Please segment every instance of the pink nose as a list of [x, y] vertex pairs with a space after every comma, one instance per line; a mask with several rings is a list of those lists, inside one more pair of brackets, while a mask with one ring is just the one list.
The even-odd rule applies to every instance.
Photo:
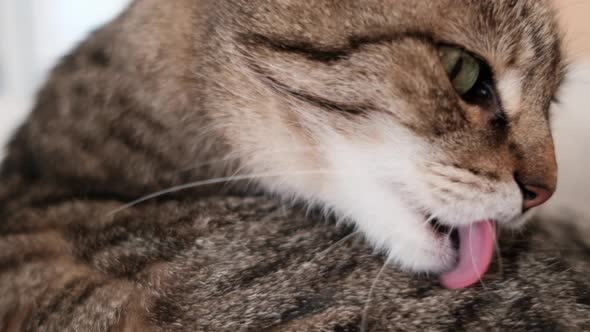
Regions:
[[554, 191], [546, 189], [542, 187], [531, 185], [522, 184], [521, 188], [523, 195], [524, 201], [523, 208], [525, 211], [541, 205], [550, 199], [554, 193]]

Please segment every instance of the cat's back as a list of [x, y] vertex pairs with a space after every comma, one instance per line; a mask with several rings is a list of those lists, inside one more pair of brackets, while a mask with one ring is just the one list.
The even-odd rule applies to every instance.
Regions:
[[[500, 245], [499, 265], [477, 287], [459, 292], [442, 289], [433, 279], [412, 276], [384, 266], [384, 261], [363, 239], [362, 234], [268, 199], [225, 196], [206, 197], [186, 194], [164, 198], [112, 213], [122, 204], [151, 192], [211, 176], [215, 172], [202, 165], [192, 174], [197, 160], [210, 160], [209, 151], [224, 155], [223, 141], [207, 135], [205, 83], [214, 81], [209, 73], [227, 58], [211, 51], [229, 29], [246, 27], [239, 18], [253, 18], [250, 28], [292, 36], [287, 24], [270, 24], [311, 12], [309, 2], [257, 0], [257, 12], [244, 0], [177, 0], [173, 1], [137, 0], [120, 18], [95, 33], [60, 63], [39, 95], [36, 110], [12, 142], [0, 179], [0, 331], [250, 331], [273, 330], [296, 331], [361, 331], [364, 326], [373, 331], [410, 330], [588, 330], [590, 310], [588, 243], [575, 226], [562, 227], [563, 237], [556, 237], [545, 227], [536, 227], [521, 236], [507, 237]], [[314, 26], [301, 26], [301, 31], [315, 31], [317, 40], [338, 40], [341, 24], [331, 24], [333, 34]], [[346, 9], [359, 1], [313, 1], [327, 12]], [[366, 16], [385, 21], [404, 15]], [[407, 12], [412, 12], [411, 1], [399, 1]], [[263, 9], [283, 7], [282, 15]], [[370, 1], [378, 11], [380, 1]], [[193, 141], [186, 137], [208, 138]]]
[[506, 237], [500, 245], [501, 257], [493, 271], [476, 287], [463, 291], [443, 290], [434, 279], [415, 277], [384, 266], [383, 257], [375, 253], [354, 230], [311, 216], [296, 208], [286, 208], [277, 202], [262, 198], [213, 197], [206, 199], [163, 200], [109, 214], [121, 205], [111, 200], [83, 199], [38, 201], [4, 218], [0, 230], [0, 294], [0, 324], [5, 330], [74, 331], [134, 330], [139, 331], [259, 331], [264, 329], [287, 331], [359, 331], [362, 325], [373, 331], [409, 330], [504, 330], [525, 331], [540, 330], [569, 331], [590, 329], [590, 286], [588, 282], [588, 244], [574, 226], [565, 233], [568, 242], [556, 240], [544, 227], [537, 227], [521, 236]]

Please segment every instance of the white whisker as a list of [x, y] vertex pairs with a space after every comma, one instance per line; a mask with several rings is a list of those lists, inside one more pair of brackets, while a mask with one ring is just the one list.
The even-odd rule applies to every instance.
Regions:
[[379, 271], [370, 288], [364, 308], [362, 314], [360, 331], [362, 332], [366, 332], [368, 327], [368, 316], [370, 305], [374, 291], [379, 280], [382, 274], [385, 270], [387, 266], [388, 262], [386, 258], [385, 262]]
[[301, 175], [324, 174], [334, 174], [334, 171], [322, 170], [313, 170], [309, 171], [278, 172], [272, 173], [261, 173], [257, 174], [237, 175], [198, 181], [176, 186], [150, 194], [122, 206], [108, 213], [107, 216], [112, 216], [126, 209], [141, 203], [164, 195], [195, 188], [210, 185], [231, 182], [246, 180], [251, 180], [263, 178], [268, 178], [279, 177], [287, 175]]
[[[471, 261], [473, 265], [473, 268], [477, 271], [478, 269], [475, 259], [473, 251], [473, 246], [469, 245], [470, 251], [470, 255]], [[488, 291], [488, 290], [484, 282], [483, 281], [482, 276], [479, 276], [478, 279], [479, 283], [481, 284], [483, 289], [486, 291]], [[473, 224], [471, 224], [470, 223], [468, 233], [469, 231], [469, 238], [473, 237], [472, 236], [472, 229]]]
[[437, 214], [433, 214], [423, 222], [422, 226], [428, 226], [429, 223], [436, 219], [438, 215]]
[[499, 239], [499, 232], [500, 232], [499, 228], [496, 228], [496, 233], [495, 244], [494, 246], [496, 254], [498, 261], [499, 272], [500, 276], [503, 276], [504, 273], [503, 268], [503, 261], [500, 248], [499, 242], [498, 237]]
[[350, 239], [361, 233], [358, 231], [356, 231], [352, 233], [347, 235], [336, 242], [324, 250], [315, 255], [308, 263], [310, 263], [314, 262], [318, 259], [325, 257], [325, 255], [329, 253], [334, 249], [340, 245], [346, 242]]

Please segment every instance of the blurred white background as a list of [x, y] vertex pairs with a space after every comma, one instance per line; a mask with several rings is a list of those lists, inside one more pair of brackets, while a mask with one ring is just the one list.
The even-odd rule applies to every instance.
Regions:
[[2, 146], [12, 130], [26, 115], [29, 110], [33, 95], [45, 78], [49, 70], [58, 59], [91, 31], [116, 15], [126, 6], [130, 0], [0, 0], [0, 142]]
[[[35, 92], [43, 81], [48, 71], [61, 55], [65, 53], [92, 30], [116, 15], [126, 6], [130, 0], [0, 0], [0, 145], [3, 147], [12, 130], [21, 122], [29, 110]], [[566, 207], [571, 212], [590, 215], [590, 161], [590, 20], [586, 19], [590, 11], [590, 0], [555, 0], [561, 10], [574, 62], [573, 70], [562, 97], [563, 104], [556, 109], [554, 126], [560, 164], [560, 184], [558, 193], [549, 206], [552, 211], [562, 211], [561, 207]], [[2, 158], [2, 148], [0, 147], [0, 158]]]

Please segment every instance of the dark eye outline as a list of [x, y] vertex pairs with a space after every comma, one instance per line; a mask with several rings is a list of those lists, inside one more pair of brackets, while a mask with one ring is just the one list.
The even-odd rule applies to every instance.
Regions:
[[[446, 47], [457, 49], [467, 54], [477, 61], [479, 65], [479, 75], [473, 86], [466, 92], [459, 95], [466, 103], [479, 106], [488, 109], [494, 109], [496, 112], [500, 106], [495, 85], [494, 75], [489, 64], [479, 56], [460, 47], [444, 44], [446, 45], [439, 45], [439, 48]], [[458, 73], [461, 69], [462, 62], [460, 61], [456, 64], [460, 67], [453, 69], [451, 75], [447, 75], [452, 82], [452, 73]]]
[[[278, 37], [271, 37], [259, 34], [240, 34], [240, 43], [247, 47], [262, 47], [275, 52], [297, 54], [305, 57], [310, 60], [330, 65], [346, 59], [352, 54], [359, 51], [365, 45], [390, 43], [408, 38], [421, 41], [426, 44], [433, 45], [439, 49], [443, 47], [449, 47], [457, 49], [468, 54], [476, 60], [480, 66], [480, 72], [478, 79], [470, 90], [460, 96], [466, 103], [479, 106], [493, 114], [494, 126], [500, 126], [504, 127], [507, 123], [507, 118], [500, 101], [491, 67], [483, 58], [453, 43], [438, 40], [429, 34], [419, 31], [412, 31], [394, 34], [380, 34], [373, 36], [350, 36], [348, 45], [342, 45], [338, 47], [331, 47], [324, 45], [314, 45], [307, 42], [290, 39], [282, 39]], [[357, 107], [336, 107], [330, 106], [331, 109], [343, 110], [343, 113], [360, 113]], [[306, 97], [303, 93], [295, 92], [298, 98], [307, 100], [314, 99], [314, 104], [320, 101], [322, 105], [333, 105], [333, 103]]]

